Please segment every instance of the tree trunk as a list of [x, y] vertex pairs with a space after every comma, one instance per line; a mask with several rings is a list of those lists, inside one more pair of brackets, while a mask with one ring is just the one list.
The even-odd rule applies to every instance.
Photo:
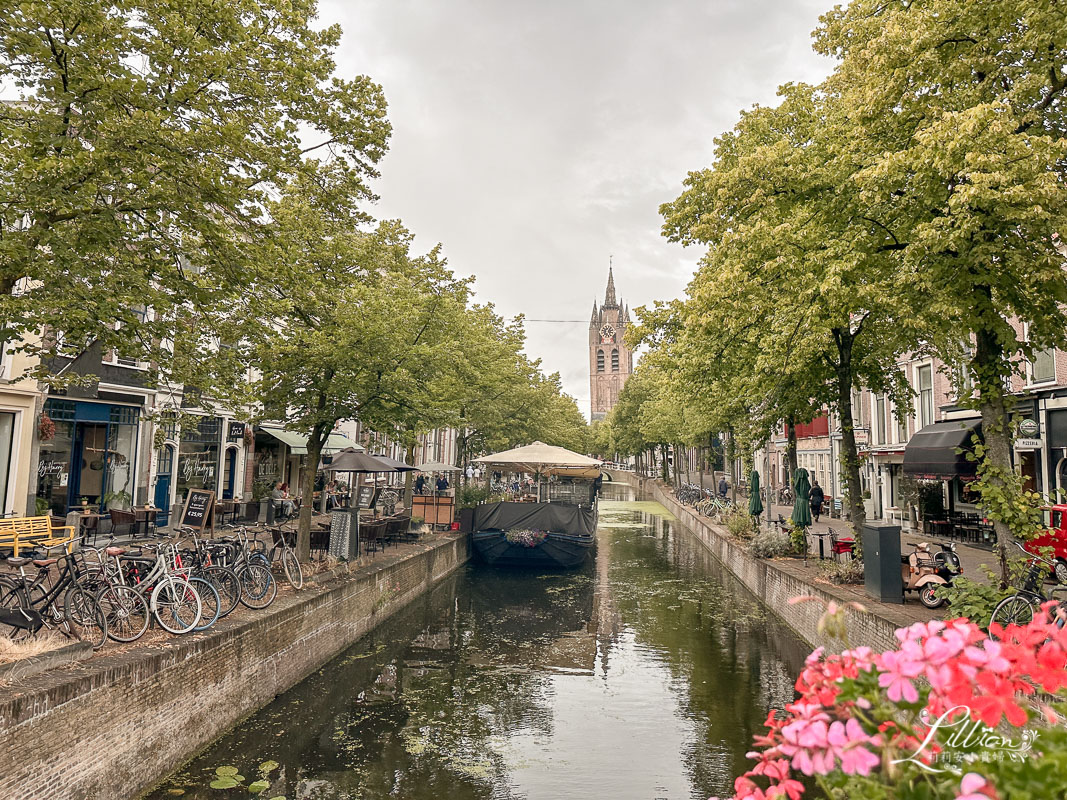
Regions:
[[795, 422], [795, 418], [791, 414], [787, 421], [786, 469], [787, 469], [786, 484], [792, 490], [794, 479], [798, 466], [797, 439]]
[[661, 472], [662, 478], [665, 483], [670, 483], [670, 464], [669, 462], [667, 446], [661, 443], [659, 446], [660, 448], [660, 454], [662, 462], [661, 467]]
[[333, 427], [333, 423], [319, 422], [313, 427], [311, 435], [308, 440], [308, 450], [307, 461], [303, 469], [301, 504], [298, 526], [296, 553], [298, 560], [307, 561], [310, 557], [310, 530], [313, 512], [314, 486], [322, 451], [329, 434]]
[[850, 520], [855, 542], [855, 558], [862, 558], [862, 529], [866, 521], [860, 477], [860, 468], [855, 436], [852, 401], [853, 376], [851, 363], [853, 340], [851, 333], [847, 330], [835, 332], [839, 355], [836, 373], [838, 400], [838, 412], [840, 416], [842, 432], [841, 455]]
[[[727, 432], [728, 439], [727, 456], [727, 460], [729, 464], [729, 470], [731, 477], [731, 501], [735, 506], [737, 502], [737, 485], [738, 479], [736, 465], [736, 458], [737, 458], [735, 437], [732, 430]], [[724, 473], [728, 465], [724, 464]]]
[[[1011, 458], [1012, 442], [1004, 381], [1009, 372], [1002, 346], [994, 331], [976, 331], [976, 347], [974, 359], [974, 370], [979, 392], [979, 409], [981, 414], [984, 445], [983, 464], [988, 467], [982, 478], [988, 487], [1004, 495], [1014, 494], [1015, 489], [1001, 477], [1011, 474], [1013, 468]], [[998, 556], [1001, 568], [1001, 588], [1007, 588], [1009, 584], [1007, 547], [1012, 539], [1012, 532], [1006, 521], [995, 518], [986, 507], [986, 512], [992, 520], [997, 539]]]
[[[413, 492], [412, 488], [413, 480], [413, 471], [404, 472], [405, 476], [405, 505], [410, 516], [413, 509]], [[405, 463], [414, 467], [415, 442], [412, 442], [406, 446], [405, 457]]]

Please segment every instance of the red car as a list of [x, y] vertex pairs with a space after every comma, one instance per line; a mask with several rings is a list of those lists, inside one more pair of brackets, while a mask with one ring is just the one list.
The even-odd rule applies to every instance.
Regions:
[[1047, 509], [1051, 525], [1040, 535], [1027, 542], [1024, 546], [1027, 551], [1037, 554], [1039, 548], [1051, 548], [1055, 565], [1055, 577], [1058, 583], [1067, 583], [1067, 505], [1059, 504]]

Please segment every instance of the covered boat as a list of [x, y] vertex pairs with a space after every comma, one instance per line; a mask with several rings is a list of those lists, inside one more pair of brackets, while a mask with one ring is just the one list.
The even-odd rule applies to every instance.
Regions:
[[476, 462], [492, 468], [538, 475], [537, 502], [501, 502], [481, 504], [473, 510], [473, 542], [476, 553], [489, 564], [516, 566], [574, 568], [584, 563], [595, 546], [595, 533], [597, 521], [597, 493], [601, 461], [558, 447], [536, 442], [530, 445], [479, 458]]

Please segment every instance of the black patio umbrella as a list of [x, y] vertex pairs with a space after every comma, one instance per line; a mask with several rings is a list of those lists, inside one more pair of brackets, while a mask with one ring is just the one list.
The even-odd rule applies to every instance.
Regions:
[[390, 471], [400, 472], [417, 471], [418, 468], [384, 455], [378, 455], [373, 457], [383, 463], [389, 464], [392, 468]]
[[[391, 464], [387, 463], [380, 458], [352, 448], [347, 448], [335, 455], [327, 469], [334, 472], [344, 472], [362, 474], [374, 474], [384, 472], [394, 472], [399, 471]], [[356, 533], [358, 542], [360, 526], [360, 518], [358, 508], [358, 486], [352, 480], [355, 501], [357, 505], [356, 518]]]

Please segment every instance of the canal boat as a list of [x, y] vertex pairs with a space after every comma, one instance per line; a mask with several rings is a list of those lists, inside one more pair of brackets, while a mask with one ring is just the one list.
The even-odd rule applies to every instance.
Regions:
[[491, 565], [542, 568], [574, 568], [584, 564], [595, 547], [600, 461], [559, 447], [534, 442], [530, 445], [479, 458], [476, 462], [488, 468], [535, 475], [537, 479], [535, 494], [524, 502], [508, 501], [484, 503], [474, 509], [472, 528], [474, 550], [480, 559]]

